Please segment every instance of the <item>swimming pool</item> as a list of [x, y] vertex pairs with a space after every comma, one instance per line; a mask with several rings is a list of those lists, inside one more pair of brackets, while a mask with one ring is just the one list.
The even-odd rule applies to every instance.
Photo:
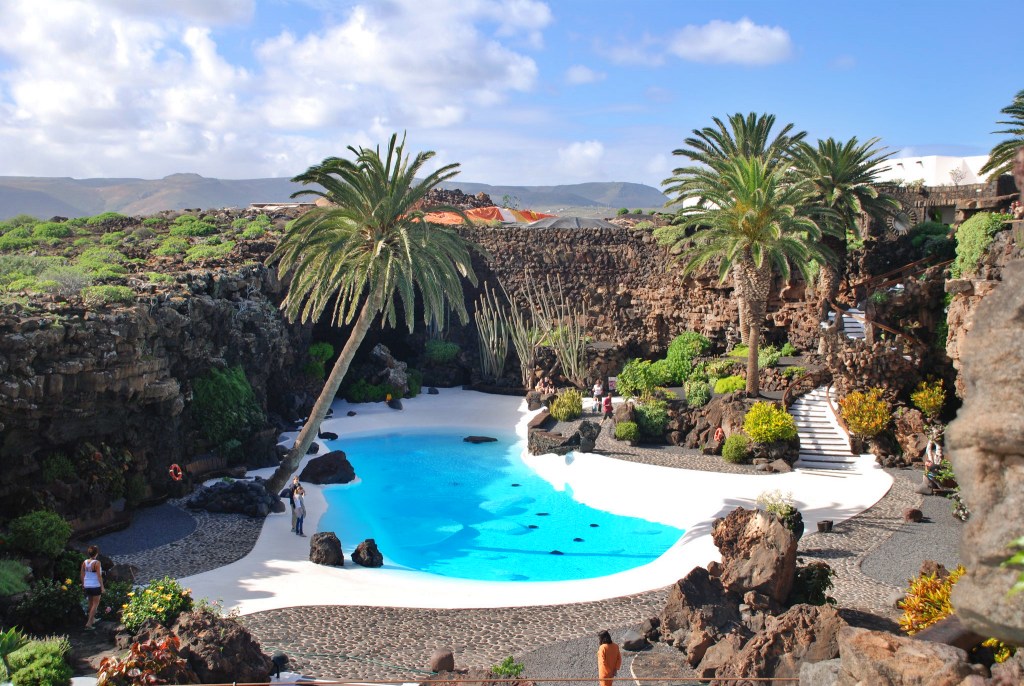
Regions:
[[571, 487], [560, 491], [534, 473], [521, 459], [526, 442], [514, 434], [491, 434], [499, 441], [472, 445], [461, 440], [474, 430], [449, 430], [365, 435], [327, 442], [330, 449], [344, 450], [358, 477], [357, 483], [324, 487], [328, 507], [318, 524], [319, 531], [334, 531], [347, 547], [373, 537], [382, 553], [395, 565], [447, 577], [493, 581], [561, 581], [600, 577], [638, 567], [657, 559], [685, 533], [682, 529], [595, 509], [573, 500]]

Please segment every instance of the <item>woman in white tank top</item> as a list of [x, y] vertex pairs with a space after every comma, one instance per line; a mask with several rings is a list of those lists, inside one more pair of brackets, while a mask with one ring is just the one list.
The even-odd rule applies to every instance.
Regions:
[[85, 626], [85, 630], [92, 630], [97, 610], [104, 588], [101, 562], [97, 559], [99, 552], [98, 547], [94, 545], [88, 548], [87, 552], [88, 558], [83, 561], [81, 569], [81, 580], [88, 603], [88, 614]]

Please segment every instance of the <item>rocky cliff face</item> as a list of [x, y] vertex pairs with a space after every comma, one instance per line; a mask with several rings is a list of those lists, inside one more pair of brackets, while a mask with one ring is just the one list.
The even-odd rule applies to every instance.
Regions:
[[[230, 269], [195, 270], [179, 274], [172, 288], [151, 287], [132, 305], [88, 309], [53, 303], [34, 311], [10, 304], [0, 311], [0, 450], [5, 467], [0, 478], [0, 504], [13, 515], [24, 505], [48, 497], [37, 492], [42, 480], [38, 472], [56, 452], [69, 458], [79, 476], [92, 455], [114, 461], [111, 479], [119, 483], [134, 474], [143, 474], [151, 495], [168, 487], [167, 467], [174, 462], [186, 463], [202, 444], [189, 410], [193, 380], [213, 368], [241, 365], [262, 407], [288, 418], [296, 416], [304, 399], [296, 395], [297, 366], [308, 344], [308, 331], [286, 325], [275, 306], [283, 290], [273, 271], [257, 264]], [[61, 481], [71, 487], [52, 489], [53, 505], [76, 518], [100, 517], [112, 494], [99, 479], [65, 476]], [[247, 451], [265, 450], [267, 446], [247, 445]]]
[[[568, 300], [585, 304], [590, 329], [595, 341], [609, 342], [629, 350], [631, 355], [651, 356], [663, 353], [672, 339], [682, 331], [698, 331], [718, 342], [738, 342], [738, 316], [731, 281], [720, 285], [716, 274], [708, 270], [684, 278], [678, 261], [648, 231], [621, 229], [587, 229], [474, 228], [468, 231], [470, 237], [484, 248], [490, 258], [480, 261], [477, 272], [482, 282], [499, 280], [513, 297], [525, 292], [527, 278], [540, 285], [548, 278], [559, 280]], [[813, 305], [802, 283], [783, 289], [777, 283], [776, 296], [769, 306], [769, 322], [765, 335], [770, 339], [788, 340], [803, 348], [812, 347], [818, 336], [818, 325]]]

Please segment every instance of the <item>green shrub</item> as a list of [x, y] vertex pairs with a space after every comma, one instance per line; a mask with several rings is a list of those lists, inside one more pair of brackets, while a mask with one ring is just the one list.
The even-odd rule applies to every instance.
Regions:
[[423, 375], [419, 370], [411, 368], [407, 370], [407, 375], [408, 397], [415, 397], [420, 394], [422, 389]]
[[550, 415], [559, 421], [571, 421], [579, 418], [582, 414], [582, 395], [580, 391], [576, 389], [566, 389], [555, 397], [550, 406]]
[[634, 228], [637, 230], [651, 230], [655, 228], [654, 222], [647, 220], [641, 220], [635, 224]]
[[765, 443], [794, 439], [797, 435], [797, 431], [793, 417], [789, 413], [770, 402], [756, 402], [748, 411], [744, 419], [744, 431], [754, 442]]
[[658, 385], [657, 370], [652, 369], [652, 362], [634, 358], [626, 363], [617, 378], [617, 391], [624, 396], [638, 396], [652, 391]]
[[85, 558], [83, 554], [75, 550], [65, 548], [57, 557], [54, 563], [53, 577], [56, 579], [78, 579], [80, 576], [81, 565]]
[[103, 593], [97, 611], [97, 619], [101, 619], [116, 622], [120, 622], [124, 610], [131, 600], [134, 587], [130, 581], [105, 581]]
[[822, 561], [812, 561], [809, 565], [797, 567], [796, 573], [787, 604], [807, 604], [816, 605], [835, 604], [835, 600], [826, 594], [833, 586], [832, 578], [836, 575], [829, 565]]
[[85, 304], [92, 307], [119, 303], [126, 304], [134, 302], [135, 298], [135, 292], [130, 287], [104, 284], [88, 286], [81, 289], [81, 295]]
[[700, 356], [710, 348], [710, 341], [704, 336], [695, 332], [683, 332], [674, 338], [670, 344], [667, 353], [667, 358], [683, 358], [690, 360]]
[[101, 225], [115, 220], [127, 218], [123, 214], [111, 211], [109, 212], [105, 212], [91, 217], [87, 217], [82, 219], [85, 225], [96, 226]]
[[460, 352], [459, 346], [455, 343], [438, 339], [432, 339], [425, 342], [424, 356], [427, 362], [434, 365], [441, 365], [448, 364], [454, 361]]
[[870, 438], [884, 431], [891, 421], [891, 411], [890, 404], [882, 396], [882, 390], [878, 388], [872, 388], [865, 392], [855, 391], [850, 393], [839, 402], [843, 418], [851, 433], [862, 438]]
[[173, 275], [156, 272], [147, 272], [145, 276], [147, 280], [153, 283], [172, 283], [176, 280]]
[[22, 229], [15, 229], [5, 234], [0, 237], [0, 251], [15, 251], [24, 249], [33, 246], [34, 242], [31, 238], [20, 234], [20, 232], [29, 233]]
[[728, 352], [726, 356], [730, 358], [745, 359], [747, 358], [749, 350], [748, 346], [744, 344], [737, 344], [733, 349]]
[[303, 369], [309, 375], [315, 378], [322, 379], [326, 376], [325, 364], [334, 354], [334, 348], [330, 343], [324, 342], [318, 342], [310, 345], [307, 353], [310, 360]]
[[911, 400], [915, 407], [921, 411], [929, 419], [934, 420], [938, 418], [945, 403], [946, 395], [942, 379], [927, 381], [921, 381], [911, 396]]
[[655, 361], [650, 364], [650, 377], [652, 384], [652, 388], [667, 386], [673, 384], [674, 380], [674, 376], [672, 371], [669, 367], [669, 361], [665, 359]]
[[643, 397], [641, 403], [635, 407], [635, 418], [641, 438], [659, 440], [664, 438], [664, 433], [668, 420], [667, 403], [663, 400], [648, 395]]
[[748, 462], [750, 444], [750, 440], [745, 434], [735, 433], [726, 438], [722, 450], [722, 456], [725, 461], [734, 464], [743, 464]]
[[247, 437], [250, 431], [263, 423], [264, 417], [262, 410], [257, 402], [252, 388], [241, 366], [235, 366], [224, 370], [212, 369], [208, 374], [193, 381], [193, 394], [191, 410], [205, 437], [212, 442], [219, 445], [230, 439]]
[[124, 265], [128, 258], [123, 253], [108, 247], [95, 246], [86, 249], [75, 259], [75, 264], [97, 279], [113, 278], [127, 273], [127, 269]]
[[359, 379], [354, 382], [345, 390], [344, 395], [345, 399], [351, 403], [380, 402], [385, 401], [388, 395], [395, 397], [399, 395], [398, 389], [394, 388], [391, 384], [384, 383], [380, 384], [372, 384], [364, 379]]
[[525, 667], [522, 663], [517, 663], [511, 655], [500, 663], [491, 667], [491, 673], [496, 677], [511, 679], [519, 678], [522, 674]]
[[617, 216], [622, 216], [624, 215], [629, 214], [629, 209], [625, 207], [624, 207], [617, 209]]
[[168, 221], [164, 218], [158, 217], [150, 217], [142, 220], [142, 226], [150, 229], [157, 228], [161, 228], [167, 225]]
[[685, 387], [686, 398], [687, 404], [691, 407], [701, 407], [707, 404], [710, 400], [712, 395], [710, 385], [705, 381], [688, 381]]
[[792, 344], [787, 341], [779, 350], [781, 357], [790, 357], [797, 356], [799, 353], [798, 349]]
[[75, 470], [73, 462], [63, 453], [53, 453], [43, 458], [41, 465], [42, 476], [43, 482], [48, 484], [58, 480], [69, 480], [74, 478], [75, 474]]
[[35, 225], [32, 230], [32, 236], [35, 238], [64, 238], [72, 235], [72, 228], [65, 223], [55, 222], [44, 222]]
[[180, 237], [173, 236], [165, 238], [153, 251], [152, 254], [158, 256], [171, 256], [186, 253], [190, 246], [189, 242], [185, 239]]
[[614, 435], [617, 440], [633, 442], [639, 439], [639, 428], [635, 422], [627, 421], [616, 423]]
[[[733, 359], [725, 358], [711, 361], [706, 364], [706, 372], [709, 377], [721, 377], [737, 367], [740, 363]], [[746, 353], [742, 356], [745, 357]]]
[[142, 623], [151, 618], [166, 626], [170, 626], [181, 613], [191, 610], [193, 603], [190, 590], [184, 589], [174, 578], [166, 577], [152, 581], [144, 587], [129, 593], [128, 607], [122, 609], [122, 622], [129, 631], [134, 632]]
[[266, 234], [266, 230], [259, 226], [250, 226], [241, 232], [239, 235], [242, 239], [251, 240], [259, 238]]
[[742, 376], [734, 375], [718, 379], [714, 386], [714, 393], [719, 394], [730, 393], [741, 390], [746, 388], [746, 381]]
[[951, 274], [954, 279], [972, 275], [977, 269], [981, 259], [992, 241], [994, 235], [1004, 227], [1006, 222], [1010, 220], [1010, 215], [981, 212], [968, 219], [960, 225], [955, 234], [956, 248], [956, 257], [951, 267]]
[[870, 302], [878, 306], [886, 305], [890, 299], [888, 291], [882, 290], [876, 290], [870, 294], [869, 298]]
[[82, 597], [83, 589], [69, 577], [61, 581], [43, 580], [34, 582], [30, 587], [29, 593], [15, 606], [12, 617], [13, 623], [39, 634], [64, 629], [83, 621]]
[[47, 639], [31, 641], [12, 653], [8, 659], [11, 669], [10, 679], [15, 686], [64, 686], [69, 683], [73, 672], [65, 659], [70, 649], [70, 643], [66, 637], [53, 637]]
[[184, 262], [192, 262], [210, 259], [221, 259], [227, 256], [235, 246], [235, 241], [224, 241], [223, 243], [217, 244], [209, 244], [197, 245], [190, 248], [183, 259]]
[[64, 548], [71, 536], [71, 527], [59, 514], [48, 510], [38, 510], [18, 517], [11, 521], [8, 526], [11, 547], [19, 551], [30, 555], [39, 554], [52, 559], [57, 557]]
[[31, 215], [22, 213], [4, 221], [0, 226], [6, 227], [4, 230], [11, 228], [24, 227], [30, 227], [39, 222], [39, 219]]
[[104, 246], [113, 247], [119, 245], [124, 240], [126, 233], [121, 230], [116, 231], [105, 234], [99, 239], [99, 243]]
[[762, 369], [776, 366], [782, 355], [780, 350], [773, 346], [767, 345], [759, 348], [758, 353], [758, 368]]
[[31, 572], [31, 569], [17, 560], [9, 559], [0, 559], [0, 596], [7, 596], [23, 592], [29, 589], [28, 577]]
[[791, 379], [799, 376], [805, 373], [808, 370], [804, 367], [795, 365], [783, 368], [781, 372], [782, 376], [787, 379]]
[[170, 230], [170, 235], [175, 236], [202, 237], [214, 234], [218, 232], [217, 226], [200, 219], [194, 215], [185, 214], [176, 218], [172, 224]]

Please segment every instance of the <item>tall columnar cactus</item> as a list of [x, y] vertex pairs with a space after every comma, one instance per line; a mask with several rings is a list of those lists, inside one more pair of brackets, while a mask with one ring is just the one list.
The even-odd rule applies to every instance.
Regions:
[[538, 323], [540, 318], [537, 308], [527, 292], [525, 296], [528, 306], [525, 310], [516, 306], [513, 300], [509, 298], [511, 304], [507, 319], [510, 337], [519, 359], [521, 380], [524, 389], [528, 390], [532, 387], [534, 371], [537, 365], [537, 351], [544, 337], [544, 330]]
[[582, 388], [586, 386], [586, 347], [588, 339], [586, 324], [586, 312], [583, 303], [572, 304], [565, 295], [560, 278], [556, 277], [554, 283], [548, 275], [546, 290], [534, 289], [528, 278], [527, 283], [531, 291], [531, 299], [539, 311], [539, 322], [543, 330], [544, 340], [551, 346], [560, 365], [564, 376], [577, 387]]
[[509, 329], [505, 309], [492, 288], [485, 284], [481, 294], [477, 301], [474, 316], [478, 332], [478, 341], [482, 375], [485, 380], [495, 381], [502, 375], [507, 358], [509, 343]]

